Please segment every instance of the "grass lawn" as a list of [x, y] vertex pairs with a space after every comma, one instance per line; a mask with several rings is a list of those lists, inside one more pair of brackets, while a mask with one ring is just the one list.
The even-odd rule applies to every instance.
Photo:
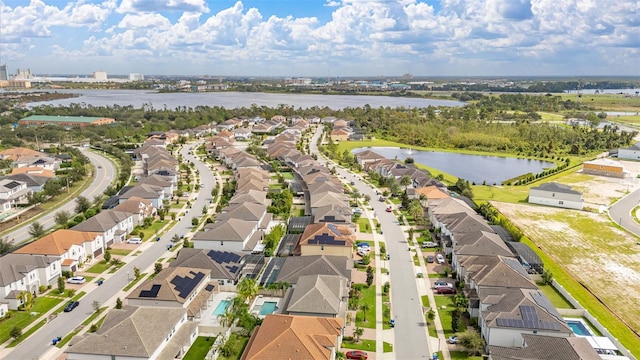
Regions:
[[240, 358], [240, 356], [243, 352], [249, 340], [249, 338], [248, 337], [236, 336], [235, 347], [237, 351], [234, 355], [229, 357], [221, 356], [218, 357], [218, 360], [236, 360]]
[[388, 352], [393, 352], [393, 345], [389, 343], [385, 342], [383, 342], [383, 352], [387, 353]]
[[204, 359], [214, 343], [216, 337], [210, 338], [212, 337], [199, 336], [196, 340], [191, 346], [188, 351], [183, 358], [185, 360], [199, 360]]
[[137, 278], [132, 281], [122, 290], [127, 291], [128, 291], [140, 281], [146, 277], [144, 276], [148, 275], [145, 273], [141, 273]]
[[[439, 315], [442, 325], [445, 337], [448, 337], [456, 333], [452, 331], [451, 324], [452, 317], [450, 312], [454, 309], [453, 302], [453, 296], [435, 295], [435, 299]], [[464, 320], [459, 321], [459, 327], [458, 332], [464, 332], [466, 329], [466, 325]]]
[[[370, 351], [375, 352], [376, 348], [376, 341], [374, 340], [363, 339], [361, 338], [359, 343], [343, 341], [342, 344], [342, 348], [347, 349], [354, 349], [359, 350]], [[351, 336], [353, 334], [347, 334], [347, 336]]]
[[88, 272], [97, 274], [101, 274], [112, 266], [111, 264], [106, 262], [104, 260], [99, 262], [92, 266], [88, 269], [85, 271]]
[[10, 348], [14, 347], [24, 340], [26, 339], [32, 334], [47, 323], [47, 319], [42, 319], [40, 322], [31, 327], [28, 331], [24, 332], [23, 333], [17, 340], [13, 340], [7, 347]]
[[376, 288], [374, 284], [368, 288], [363, 288], [361, 292], [361, 298], [359, 303], [362, 307], [362, 304], [367, 304], [369, 308], [366, 314], [366, 323], [363, 319], [364, 312], [360, 310], [357, 311], [356, 318], [356, 326], [364, 328], [374, 328], [375, 330], [376, 325], [375, 320], [376, 308], [375, 304]]
[[372, 231], [369, 219], [367, 218], [360, 218], [358, 221], [359, 231], [361, 232], [368, 233], [372, 233]]
[[293, 180], [294, 178], [294, 176], [292, 172], [280, 172], [281, 176], [286, 180]]
[[462, 351], [450, 351], [451, 359], [454, 360], [460, 360], [464, 359], [475, 360], [480, 360], [483, 358], [480, 356], [468, 356], [466, 352]]
[[157, 233], [167, 224], [169, 220], [165, 218], [165, 220], [159, 220], [154, 222], [149, 228], [141, 229], [142, 233], [144, 233], [144, 235], [143, 239], [146, 240], [150, 239], [153, 235]]
[[125, 256], [129, 255], [132, 251], [133, 250], [125, 249], [109, 249], [111, 250], [107, 250], [111, 253], [112, 256]]
[[[64, 300], [46, 296], [42, 296], [35, 299], [35, 303], [30, 311], [9, 311], [8, 314], [11, 314], [11, 317], [3, 319], [0, 323], [0, 344], [10, 339], [10, 331], [14, 326], [23, 329], [28, 325], [39, 318], [40, 315], [46, 313]], [[37, 312], [38, 316], [31, 316], [30, 312]]]
[[545, 285], [538, 283], [537, 285], [540, 290], [545, 294], [555, 308], [571, 309], [575, 308], [552, 286], [550, 285]]

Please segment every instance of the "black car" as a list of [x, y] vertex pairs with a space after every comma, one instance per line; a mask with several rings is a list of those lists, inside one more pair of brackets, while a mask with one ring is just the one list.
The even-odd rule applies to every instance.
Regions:
[[79, 306], [79, 301], [72, 301], [68, 302], [64, 309], [64, 312], [70, 312], [78, 306]]

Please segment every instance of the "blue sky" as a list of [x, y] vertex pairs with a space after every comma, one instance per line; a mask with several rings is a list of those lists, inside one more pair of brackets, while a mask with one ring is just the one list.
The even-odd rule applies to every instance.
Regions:
[[100, 69], [112, 75], [133, 73], [178, 75], [267, 76], [396, 76], [411, 72], [415, 76], [545, 76], [640, 75], [640, 4], [634, 0], [250, 0], [0, 0], [0, 63], [6, 63], [11, 73], [20, 68], [29, 68], [34, 74], [89, 74]]

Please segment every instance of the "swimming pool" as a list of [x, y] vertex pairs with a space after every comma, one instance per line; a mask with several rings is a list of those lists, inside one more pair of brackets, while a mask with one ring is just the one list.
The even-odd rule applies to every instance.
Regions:
[[264, 302], [260, 310], [260, 315], [264, 315], [271, 314], [275, 312], [277, 308], [277, 302]]
[[232, 301], [226, 300], [221, 300], [219, 304], [216, 307], [213, 313], [214, 316], [218, 316], [224, 314], [229, 306], [231, 302]]
[[576, 320], [566, 320], [567, 325], [571, 328], [574, 333], [575, 334], [579, 336], [594, 336], [591, 332], [583, 322]]

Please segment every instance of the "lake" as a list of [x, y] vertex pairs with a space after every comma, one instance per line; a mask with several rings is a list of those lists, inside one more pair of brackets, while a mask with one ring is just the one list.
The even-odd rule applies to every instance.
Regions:
[[417, 163], [431, 167], [477, 184], [481, 184], [486, 181], [486, 185], [500, 184], [504, 181], [524, 174], [541, 172], [546, 168], [555, 167], [554, 163], [545, 161], [517, 158], [494, 156], [465, 154], [450, 152], [424, 151], [387, 147], [368, 147], [366, 148], [357, 148], [351, 151], [355, 153], [365, 150], [370, 150], [389, 159], [403, 160], [410, 156]]
[[264, 106], [272, 108], [277, 107], [282, 104], [296, 108], [311, 108], [315, 106], [322, 108], [326, 106], [334, 110], [348, 108], [363, 107], [368, 104], [373, 108], [384, 107], [392, 107], [419, 108], [431, 106], [462, 106], [466, 103], [458, 101], [384, 96], [352, 95], [281, 94], [246, 92], [214, 92], [192, 93], [162, 93], [146, 90], [58, 90], [57, 93], [72, 93], [82, 95], [79, 97], [27, 104], [28, 107], [42, 105], [65, 106], [75, 103], [96, 106], [110, 106], [116, 104], [122, 106], [132, 106], [138, 109], [144, 105], [149, 105], [157, 109], [173, 109], [184, 106], [194, 108], [198, 106], [218, 106], [230, 109], [243, 107], [250, 108], [254, 103], [259, 107]]

